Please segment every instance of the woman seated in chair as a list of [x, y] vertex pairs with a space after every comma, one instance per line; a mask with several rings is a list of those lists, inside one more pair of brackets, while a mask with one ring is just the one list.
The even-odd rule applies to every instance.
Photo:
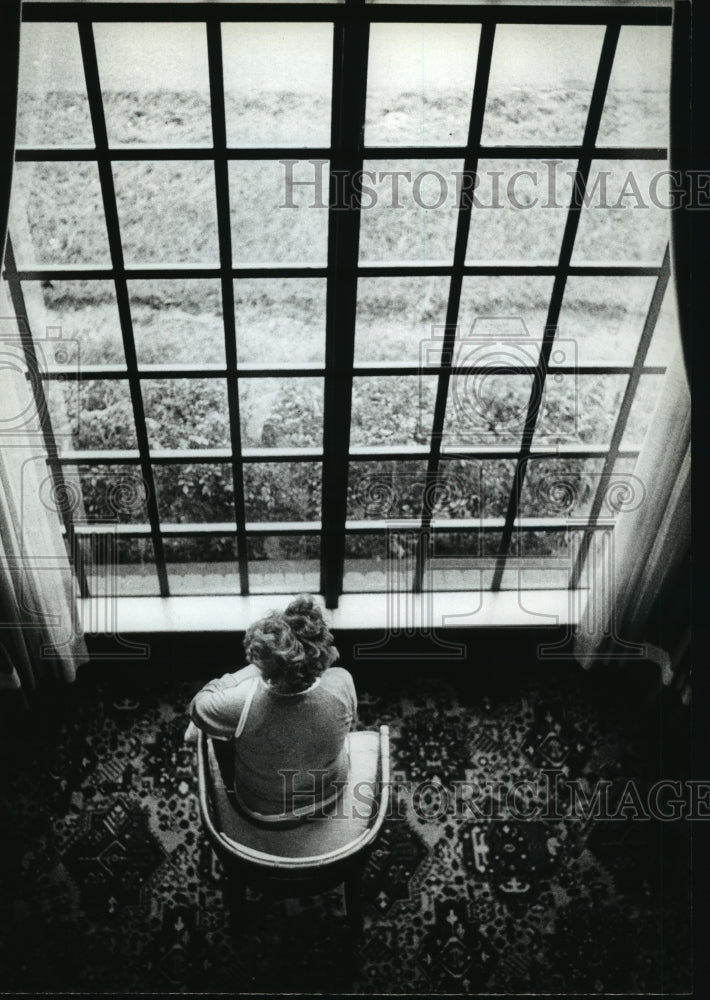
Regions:
[[356, 716], [357, 701], [352, 675], [346, 670], [332, 665], [339, 655], [317, 602], [307, 594], [294, 599], [284, 612], [273, 612], [250, 626], [245, 635], [244, 644], [249, 666], [208, 683], [194, 698], [189, 708], [193, 724], [214, 739], [233, 744], [234, 791], [239, 808], [253, 820], [273, 823], [298, 821], [325, 811], [334, 806], [349, 774], [347, 737]]

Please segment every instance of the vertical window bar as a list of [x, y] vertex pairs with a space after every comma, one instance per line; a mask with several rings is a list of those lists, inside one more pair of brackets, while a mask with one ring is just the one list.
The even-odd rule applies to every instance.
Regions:
[[249, 591], [244, 483], [241, 444], [241, 430], [239, 401], [234, 293], [232, 274], [232, 250], [228, 166], [226, 154], [226, 130], [221, 23], [211, 20], [206, 24], [210, 86], [218, 233], [220, 260], [220, 275], [227, 372], [227, 388], [232, 458], [232, 470], [236, 524], [238, 569], [242, 596], [248, 595]]
[[334, 24], [331, 144], [332, 149], [328, 233], [328, 266], [326, 313], [326, 369], [324, 397], [321, 575], [321, 590], [328, 608], [337, 608], [343, 578], [354, 349], [360, 219], [360, 195], [354, 179], [362, 170], [368, 57], [369, 27], [361, 0], [349, 5], [362, 10], [363, 18]]
[[[667, 245], [664, 257], [661, 272], [657, 278], [634, 361], [633, 369], [629, 377], [616, 422], [614, 431], [604, 463], [602, 472], [588, 517], [589, 524], [593, 524], [598, 518], [606, 493], [606, 484], [613, 473], [630, 412], [635, 396], [670, 277], [670, 253]], [[589, 530], [584, 532], [576, 557], [569, 584], [570, 589], [577, 589], [579, 581], [594, 533]]]
[[[438, 380], [433, 419], [432, 432], [422, 509], [421, 522], [414, 569], [413, 592], [421, 592], [430, 543], [432, 512], [438, 478], [441, 448], [457, 328], [465, 259], [470, 229], [473, 199], [464, 195], [466, 188], [462, 183], [461, 202], [459, 206], [452, 273], [445, 325], [441, 362], [442, 368]], [[481, 26], [476, 72], [473, 91], [466, 158], [464, 164], [464, 175], [475, 183], [489, 80], [495, 34], [495, 24], [486, 23]]]
[[[10, 291], [10, 296], [27, 365], [31, 384], [47, 454], [47, 462], [58, 497], [66, 495], [66, 485], [46, 401], [43, 382], [40, 376], [38, 360], [21, 284], [18, 276], [11, 238], [9, 233], [7, 237], [5, 260], [6, 274]], [[76, 539], [71, 508], [71, 504], [57, 503], [65, 528], [67, 545], [79, 585], [80, 593], [83, 599], [90, 595], [82, 551]]]
[[138, 370], [128, 289], [125, 273], [119, 221], [108, 143], [92, 23], [80, 20], [78, 27], [92, 125], [97, 154], [97, 160], [116, 295], [139, 451], [141, 472], [146, 488], [148, 513], [161, 597], [169, 596], [169, 590], [155, 486], [151, 463], [144, 408]]
[[527, 462], [531, 450], [551, 352], [558, 325], [560, 312], [594, 152], [597, 135], [603, 111], [620, 31], [620, 24], [607, 24], [591, 100], [577, 169], [559, 257], [559, 271], [554, 281], [537, 370], [534, 375], [520, 450], [516, 465], [496, 568], [491, 587], [493, 591], [499, 590], [517, 516]]

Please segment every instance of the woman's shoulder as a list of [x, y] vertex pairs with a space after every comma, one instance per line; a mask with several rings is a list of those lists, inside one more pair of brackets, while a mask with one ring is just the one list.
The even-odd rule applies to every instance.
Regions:
[[341, 682], [344, 681], [352, 681], [353, 679], [351, 673], [345, 668], [341, 666], [336, 666], [334, 665], [325, 670], [322, 676], [323, 679], [329, 679]]
[[337, 693], [346, 693], [350, 696], [354, 695], [355, 691], [353, 677], [346, 668], [338, 666], [331, 666], [325, 671], [321, 677], [321, 682], [327, 690]]

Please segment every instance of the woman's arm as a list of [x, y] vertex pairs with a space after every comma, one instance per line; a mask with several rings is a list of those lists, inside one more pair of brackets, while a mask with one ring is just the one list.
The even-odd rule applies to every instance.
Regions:
[[[239, 688], [243, 682], [260, 675], [259, 669], [252, 664], [231, 674], [226, 674], [207, 683], [194, 697], [188, 709], [192, 724], [216, 739], [227, 740], [232, 737], [238, 724], [244, 699], [243, 691]], [[195, 738], [189, 726], [185, 739]]]

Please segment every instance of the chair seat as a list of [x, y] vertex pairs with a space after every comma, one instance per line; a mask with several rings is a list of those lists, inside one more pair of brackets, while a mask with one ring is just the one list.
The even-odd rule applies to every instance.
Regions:
[[[248, 850], [257, 851], [277, 861], [282, 858], [308, 860], [342, 850], [362, 836], [376, 820], [378, 799], [381, 791], [377, 787], [380, 741], [380, 734], [374, 730], [349, 733], [350, 773], [339, 802], [330, 815], [306, 820], [294, 827], [273, 829], [253, 823], [236, 810], [227, 791], [211, 741], [208, 748], [208, 763], [211, 781], [211, 800], [215, 828], [225, 839]], [[359, 783], [368, 783], [361, 786], [356, 798], [356, 790]]]

